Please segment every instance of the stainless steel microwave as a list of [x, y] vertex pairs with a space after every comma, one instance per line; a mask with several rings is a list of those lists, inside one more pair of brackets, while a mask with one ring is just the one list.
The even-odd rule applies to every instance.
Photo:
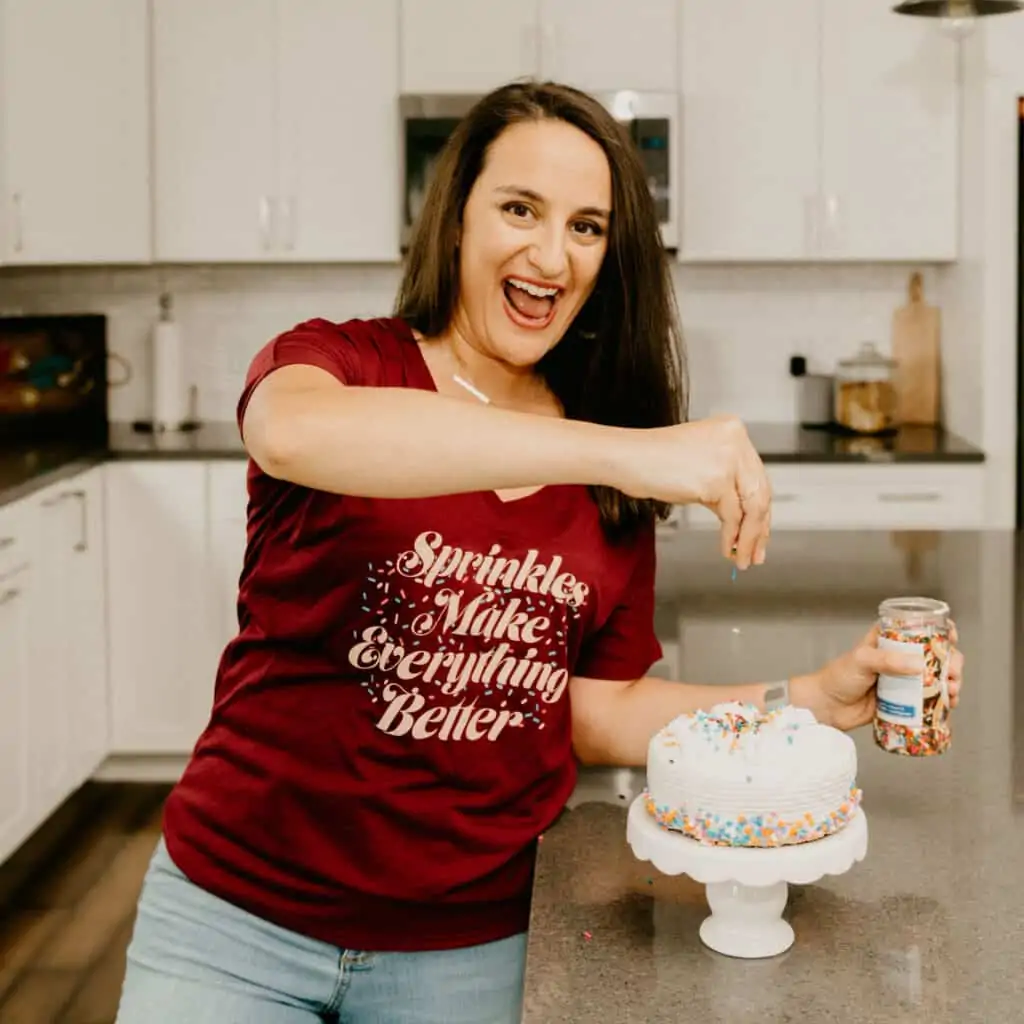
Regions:
[[[675, 251], [679, 243], [679, 98], [677, 94], [622, 90], [592, 94], [628, 131], [638, 149], [647, 172], [648, 185], [657, 208], [663, 244], [667, 250]], [[413, 224], [420, 212], [438, 156], [454, 127], [480, 97], [466, 94], [405, 94], [400, 97], [403, 166], [402, 185], [401, 248], [406, 251]]]

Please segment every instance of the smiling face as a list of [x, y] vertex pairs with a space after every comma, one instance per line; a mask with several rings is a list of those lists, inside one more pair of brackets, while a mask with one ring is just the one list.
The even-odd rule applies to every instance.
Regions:
[[532, 366], [557, 344], [592, 292], [606, 251], [612, 200], [611, 171], [602, 147], [585, 133], [564, 121], [550, 119], [513, 124], [494, 140], [465, 204], [460, 235], [459, 298], [454, 325], [459, 335], [477, 351], [518, 369]]

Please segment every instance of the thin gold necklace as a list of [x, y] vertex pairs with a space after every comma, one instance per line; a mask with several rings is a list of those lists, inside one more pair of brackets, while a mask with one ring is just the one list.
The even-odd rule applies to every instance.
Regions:
[[[488, 396], [477, 388], [459, 372], [455, 372], [451, 374], [451, 379], [457, 384], [463, 388], [484, 404], [490, 404], [491, 400]], [[457, 352], [453, 342], [448, 341], [447, 346], [453, 358], [460, 370], [465, 369], [465, 364]]]

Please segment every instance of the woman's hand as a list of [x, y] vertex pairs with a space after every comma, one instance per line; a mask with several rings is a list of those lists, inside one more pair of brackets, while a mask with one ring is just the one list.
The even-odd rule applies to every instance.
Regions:
[[633, 497], [650, 498], [677, 504], [700, 504], [714, 512], [721, 521], [721, 546], [724, 557], [732, 555], [739, 569], [764, 562], [770, 529], [771, 488], [764, 466], [750, 440], [743, 423], [734, 416], [718, 416], [670, 427], [630, 432], [630, 442], [622, 453], [620, 478], [613, 485]]
[[[792, 703], [810, 708], [819, 720], [847, 732], [871, 722], [875, 716], [877, 676], [881, 673], [901, 674], [921, 671], [918, 658], [878, 649], [878, 626], [871, 629], [855, 648], [832, 660], [816, 673], [793, 680], [790, 694]], [[955, 625], [951, 629], [951, 645], [948, 684], [951, 708], [959, 703], [964, 661], [963, 654], [955, 646], [958, 638]]]

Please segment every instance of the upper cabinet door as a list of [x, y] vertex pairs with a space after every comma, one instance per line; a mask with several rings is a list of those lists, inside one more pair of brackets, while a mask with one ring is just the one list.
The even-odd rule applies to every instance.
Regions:
[[158, 261], [247, 261], [275, 259], [275, 197], [277, 189], [277, 147], [276, 0], [153, 0], [154, 16], [155, 207], [156, 251]]
[[897, 260], [954, 259], [957, 251], [958, 135], [958, 81], [956, 45], [927, 20], [894, 16], [889, 0], [823, 0], [822, 100], [822, 181], [823, 203], [822, 256], [827, 258]]
[[685, 0], [680, 10], [681, 148], [681, 201], [679, 260], [791, 260], [807, 258], [814, 247], [815, 210], [819, 191], [818, 63], [819, 59], [819, 0], [775, 0], [771, 3], [752, 3], [748, 0]]
[[540, 67], [539, 0], [520, 0], [512, 4], [504, 0], [401, 0], [401, 90], [406, 93], [483, 93], [509, 81], [537, 75]]
[[3, 199], [4, 217], [3, 259], [13, 264], [125, 263], [151, 260], [149, 132], [148, 2], [139, 0], [3, 0], [0, 34], [2, 41]]
[[398, 0], [285, 0], [280, 5], [280, 142], [281, 189], [275, 209], [281, 258], [305, 261], [397, 261], [399, 257], [400, 168], [399, 139]]
[[541, 71], [544, 76], [590, 91], [628, 90], [645, 91], [674, 91], [677, 87], [677, 0], [634, 0], [633, 4], [620, 0], [541, 0]]

